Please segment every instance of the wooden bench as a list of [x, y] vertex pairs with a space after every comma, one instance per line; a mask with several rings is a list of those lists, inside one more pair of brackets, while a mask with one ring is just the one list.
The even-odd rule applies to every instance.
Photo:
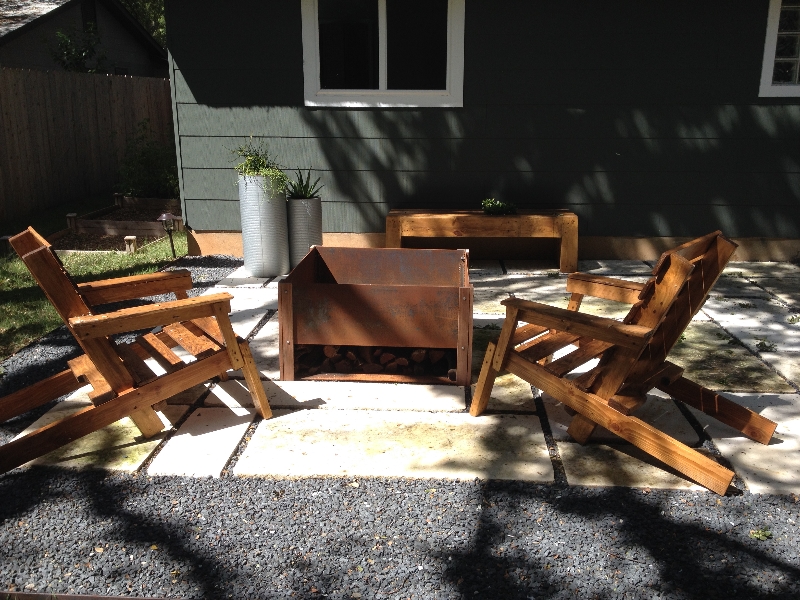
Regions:
[[523, 237], [560, 238], [560, 271], [570, 273], [577, 271], [578, 239], [578, 218], [574, 213], [563, 210], [552, 210], [522, 211], [513, 215], [488, 215], [478, 210], [449, 211], [440, 210], [399, 209], [390, 211], [386, 219], [386, 248], [401, 248], [403, 237]]

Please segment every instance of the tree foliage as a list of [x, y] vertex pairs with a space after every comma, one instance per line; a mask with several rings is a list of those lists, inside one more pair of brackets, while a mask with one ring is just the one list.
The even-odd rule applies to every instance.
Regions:
[[78, 30], [73, 27], [65, 31], [61, 30], [56, 31], [56, 45], [50, 48], [54, 61], [67, 71], [87, 73], [95, 73], [104, 72], [105, 64], [105, 55], [100, 46], [100, 37], [94, 24], [90, 22], [85, 30]]
[[166, 48], [165, 0], [121, 0], [122, 3], [129, 11], [143, 26], [163, 48]]

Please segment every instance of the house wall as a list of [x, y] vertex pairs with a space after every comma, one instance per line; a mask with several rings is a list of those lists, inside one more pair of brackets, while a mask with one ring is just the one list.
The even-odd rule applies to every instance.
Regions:
[[[62, 70], [52, 57], [50, 50], [56, 46], [56, 32], [60, 30], [66, 32], [71, 30], [82, 31], [82, 19], [80, 3], [76, 3], [56, 12], [49, 16], [41, 17], [25, 30], [0, 46], [0, 66], [14, 68], [28, 68], [40, 70]], [[100, 46], [106, 57], [106, 71], [113, 74], [116, 68], [126, 69], [128, 75], [166, 77], [168, 72], [166, 64], [161, 61], [155, 61], [148, 51], [100, 2], [96, 2], [97, 27], [101, 40]]]
[[300, 0], [243, 0], [221, 3], [210, 0], [169, 0], [167, 10], [173, 104], [185, 219], [194, 230], [235, 231], [241, 227], [230, 151], [249, 136], [263, 139], [286, 167], [312, 168], [323, 181], [323, 227], [326, 232], [382, 232], [387, 211], [395, 207], [478, 208], [483, 197], [498, 196], [524, 207], [567, 207], [580, 215], [580, 236], [696, 236], [718, 228], [735, 237], [800, 238], [800, 109], [795, 100], [757, 98], [769, 0], [739, 3], [734, 11], [723, 0], [641, 2], [637, 0], [534, 2], [527, 0], [466, 0], [463, 109], [304, 109]]

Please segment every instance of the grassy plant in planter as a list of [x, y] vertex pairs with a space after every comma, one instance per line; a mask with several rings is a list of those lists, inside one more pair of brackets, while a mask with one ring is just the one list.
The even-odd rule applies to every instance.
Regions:
[[287, 186], [288, 208], [288, 218], [290, 238], [290, 261], [293, 269], [305, 257], [311, 246], [322, 245], [322, 213], [319, 192], [324, 186], [320, 184], [320, 177], [311, 183], [311, 170], [309, 169], [304, 177], [301, 171], [296, 169], [296, 179], [289, 181]]
[[234, 167], [238, 175], [238, 181], [244, 261], [246, 270], [256, 277], [270, 277], [287, 273], [289, 269], [289, 251], [286, 200], [285, 194], [288, 178], [277, 161], [268, 151], [263, 142], [256, 143], [251, 139], [231, 152], [241, 160]]

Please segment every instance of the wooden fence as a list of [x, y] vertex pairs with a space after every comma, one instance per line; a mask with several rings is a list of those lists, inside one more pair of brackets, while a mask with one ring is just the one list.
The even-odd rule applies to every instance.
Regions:
[[137, 135], [139, 123], [146, 118], [157, 139], [169, 143], [174, 142], [171, 109], [169, 79], [40, 71], [2, 68], [0, 72], [0, 223], [18, 219], [37, 210], [69, 201], [108, 193], [110, 204], [127, 143]]

